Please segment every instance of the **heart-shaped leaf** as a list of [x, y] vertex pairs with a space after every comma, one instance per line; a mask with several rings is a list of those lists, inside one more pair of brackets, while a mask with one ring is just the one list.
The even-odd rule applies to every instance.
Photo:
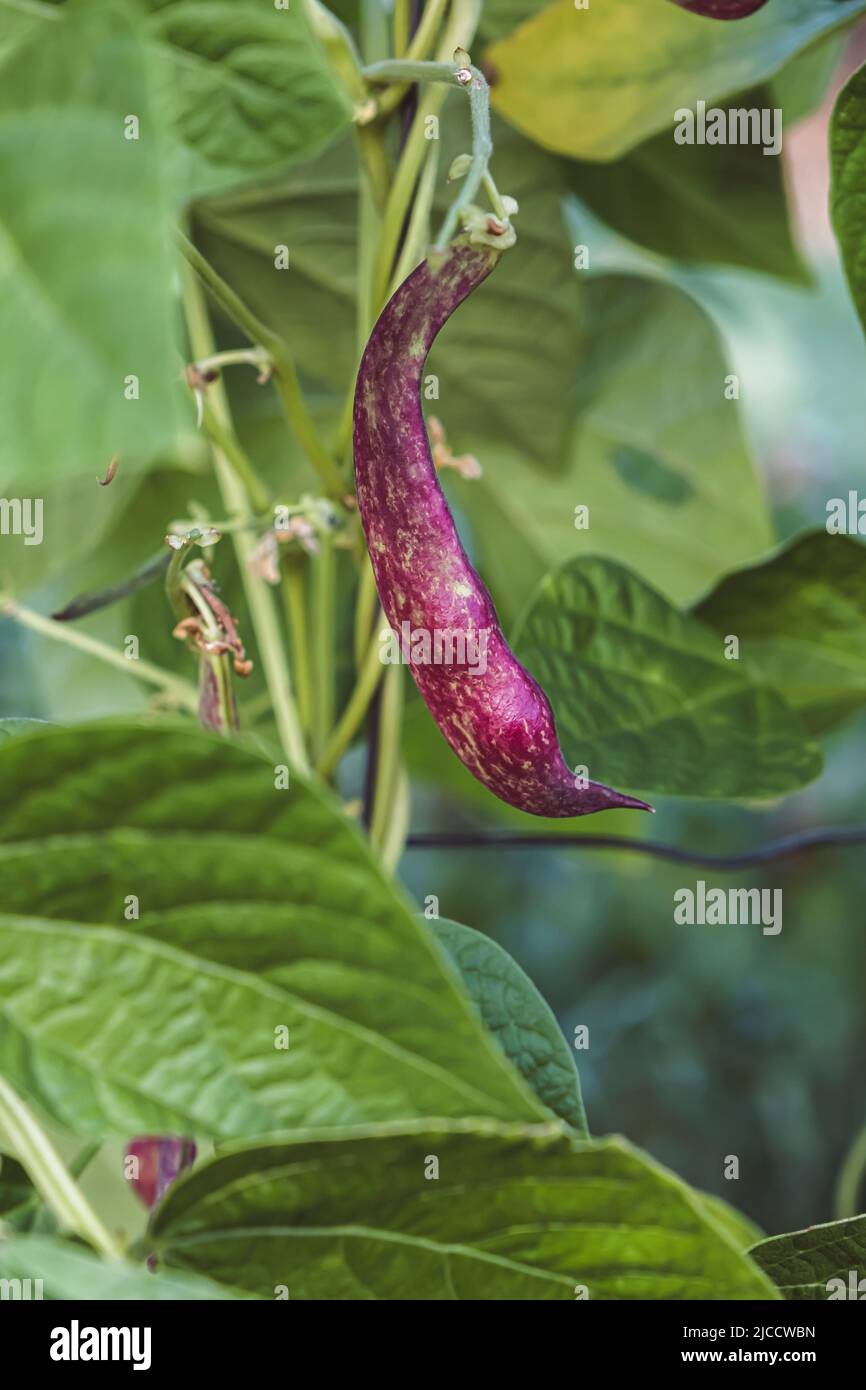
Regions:
[[301, 1123], [308, 1126], [443, 1114], [535, 1119], [546, 1113], [486, 1031], [431, 934], [374, 863], [364, 842], [327, 796], [295, 775], [283, 789], [284, 773], [257, 755], [188, 728], [109, 726], [50, 731], [0, 741], [0, 905], [0, 1066], [13, 1084], [74, 1132], [242, 1137]]
[[733, 661], [725, 658], [723, 641], [620, 565], [594, 557], [568, 563], [544, 580], [519, 626], [515, 649], [546, 690], [555, 710], [562, 744], [573, 765], [586, 766], [589, 778], [643, 791], [701, 797], [757, 798], [781, 795], [816, 777], [821, 767], [821, 752], [808, 738], [798, 718], [774, 689], [757, 684]]
[[478, 1008], [485, 1025], [497, 1040], [510, 1060], [545, 1105], [582, 1135], [588, 1135], [577, 1070], [573, 1056], [553, 1013], [529, 977], [500, 945], [482, 933], [445, 919], [431, 923], [437, 937], [455, 964], [468, 991]]
[[863, 636], [866, 619], [866, 546], [844, 535], [830, 535], [824, 530], [802, 536], [759, 565], [729, 575], [693, 610], [696, 617], [723, 637], [736, 634], [740, 642], [740, 657], [762, 680], [778, 689], [811, 731], [821, 733], [853, 714], [866, 700], [866, 646]]
[[460, 1126], [434, 1122], [403, 1130], [340, 1131], [314, 1143], [295, 1136], [251, 1149], [226, 1152], [175, 1184], [154, 1216], [150, 1232], [155, 1248], [168, 1265], [229, 1280], [264, 1298], [283, 1287], [291, 1299], [555, 1300], [594, 1299], [771, 1299], [773, 1286], [683, 1183], [620, 1140], [582, 1141], [556, 1126]]

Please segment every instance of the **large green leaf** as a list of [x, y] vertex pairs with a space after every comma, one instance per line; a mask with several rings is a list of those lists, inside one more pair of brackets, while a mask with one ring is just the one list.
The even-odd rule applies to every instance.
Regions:
[[[0, 741], [0, 905], [0, 1065], [13, 1084], [75, 1133], [182, 1133], [239, 1138], [301, 1123], [310, 1126], [434, 1115], [536, 1119], [546, 1113], [485, 1030], [431, 934], [375, 865], [364, 842], [328, 797], [293, 774], [290, 790], [276, 790], [274, 766], [255, 754], [190, 729], [115, 725], [52, 731]], [[139, 898], [140, 918], [125, 920], [128, 896]]]
[[166, 1300], [174, 1301], [225, 1300], [245, 1296], [199, 1275], [161, 1271], [154, 1274], [144, 1267], [117, 1260], [103, 1260], [70, 1243], [34, 1235], [20, 1235], [0, 1240], [0, 1278], [26, 1280], [42, 1280], [41, 1296], [47, 1300], [74, 1301], [143, 1301]]
[[[856, 1298], [859, 1302], [866, 1298], [866, 1215], [841, 1221], [813, 1226], [801, 1231], [769, 1238], [754, 1246], [749, 1252], [752, 1258], [778, 1286], [785, 1298], [793, 1300], [828, 1300], [833, 1294], [837, 1299]], [[842, 1286], [827, 1287], [831, 1280], [842, 1280]]]
[[676, 610], [657, 592], [621, 566], [597, 557], [570, 561], [543, 581], [519, 626], [515, 650], [546, 690], [555, 710], [561, 739], [571, 765], [585, 764], [592, 779], [642, 791], [702, 797], [756, 798], [783, 795], [815, 777], [821, 769], [821, 752], [807, 737], [796, 715], [776, 691], [758, 684], [723, 654], [723, 641], [693, 618]]
[[283, 7], [254, 0], [146, 0], [152, 15], [147, 29], [166, 58], [162, 93], [187, 156], [187, 186], [203, 192], [269, 171], [299, 156], [306, 156], [350, 122], [351, 109], [308, 25], [304, 5], [298, 1]]
[[831, 215], [853, 301], [861, 322], [866, 330], [866, 188], [866, 64], [854, 73], [837, 99], [830, 125], [831, 190], [830, 197]]
[[733, 634], [740, 639], [740, 656], [765, 682], [778, 688], [812, 731], [822, 732], [849, 716], [866, 701], [866, 546], [844, 535], [831, 535], [822, 530], [802, 536], [759, 565], [728, 576], [694, 610], [695, 616], [722, 636]]
[[[781, 160], [765, 158], [759, 145], [741, 144], [714, 147], [675, 145], [669, 130], [661, 132], [612, 164], [600, 165], [584, 161], [572, 166], [575, 190], [607, 224], [639, 244], [673, 260], [705, 264], [735, 265], [800, 281], [807, 276], [792, 239]], [[770, 90], [765, 89], [742, 98], [746, 106], [773, 104]]]
[[[500, 121], [494, 125], [496, 179], [502, 189], [520, 202], [519, 240], [479, 292], [460, 308], [432, 351], [428, 371], [438, 377], [438, 396], [427, 407], [444, 421], [457, 451], [515, 448], [527, 459], [554, 469], [561, 467], [573, 404], [574, 365], [579, 351], [578, 286], [559, 208], [568, 187], [566, 170]], [[314, 161], [294, 168], [283, 179], [196, 204], [193, 228], [199, 248], [266, 323], [285, 337], [305, 374], [346, 390], [356, 366], [355, 235], [357, 160], [351, 145], [338, 143]], [[444, 180], [452, 158], [470, 144], [468, 106], [456, 92], [450, 96], [441, 120], [437, 220], [456, 190]], [[274, 269], [275, 246], [289, 247], [290, 269]]]
[[575, 1060], [553, 1013], [529, 977], [500, 945], [480, 932], [444, 918], [431, 924], [438, 939], [454, 962], [468, 991], [478, 1008], [485, 1025], [497, 1040], [510, 1060], [546, 1106], [585, 1137], [588, 1133]]
[[659, 0], [648, 14], [648, 0], [618, 0], [614, 3], [594, 3], [578, 12], [572, 0], [556, 0], [485, 51], [484, 61], [493, 82], [492, 103], [501, 114], [544, 147], [582, 159], [612, 160], [670, 125], [675, 112], [704, 100], [708, 105], [765, 81], [805, 48], [866, 9], [864, 0], [777, 0], [746, 21], [730, 24], [712, 23]]
[[399, 1130], [341, 1131], [311, 1144], [298, 1135], [254, 1149], [224, 1153], [175, 1185], [155, 1215], [151, 1230], [156, 1250], [169, 1265], [237, 1281], [250, 1291], [271, 1298], [276, 1286], [287, 1286], [291, 1299], [574, 1300], [583, 1286], [591, 1299], [768, 1299], [774, 1289], [683, 1183], [619, 1140], [580, 1141], [556, 1126], [447, 1125], [435, 1123]]
[[[0, 338], [6, 350], [0, 382], [0, 487], [15, 481], [25, 496], [45, 497], [45, 487], [58, 477], [86, 473], [95, 481], [116, 453], [127, 468], [175, 442], [181, 416], [169, 218], [170, 196], [164, 169], [165, 144], [153, 98], [153, 75], [140, 31], [114, 6], [71, 4], [49, 22], [25, 30], [19, 43], [4, 49], [0, 74]], [[128, 115], [139, 119], [139, 139], [123, 137]], [[127, 399], [127, 377], [138, 377], [138, 399]]]
[[[579, 553], [602, 553], [630, 565], [676, 603], [693, 601], [730, 567], [764, 554], [772, 541], [765, 505], [742, 435], [735, 402], [725, 398], [726, 365], [716, 329], [703, 310], [680, 288], [631, 277], [604, 276], [587, 282], [584, 349], [578, 366], [579, 426], [566, 475], [539, 483], [537, 473], [515, 449], [498, 448], [494, 457], [480, 456], [486, 468], [480, 482], [448, 482], [449, 491], [469, 518], [478, 559], [505, 620], [513, 620], [547, 570]], [[589, 528], [575, 529], [575, 507], [589, 507]]]

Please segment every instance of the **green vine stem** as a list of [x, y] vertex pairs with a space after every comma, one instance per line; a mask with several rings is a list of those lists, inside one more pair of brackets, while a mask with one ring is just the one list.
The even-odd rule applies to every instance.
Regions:
[[315, 704], [312, 714], [312, 741], [314, 754], [321, 754], [334, 723], [335, 681], [334, 659], [335, 651], [336, 558], [332, 539], [327, 534], [319, 537], [319, 549], [312, 562], [312, 631]]
[[365, 549], [362, 558], [362, 565], [356, 598], [354, 633], [354, 652], [356, 669], [360, 669], [363, 664], [372, 633], [378, 607], [378, 596], [373, 571]]
[[860, 1198], [861, 1189], [866, 1179], [866, 1125], [859, 1132], [847, 1154], [839, 1174], [835, 1195], [835, 1216], [840, 1220], [851, 1218], [863, 1212], [864, 1208]]
[[0, 613], [11, 618], [23, 626], [43, 636], [79, 650], [160, 690], [177, 707], [196, 713], [198, 709], [198, 692], [193, 684], [164, 670], [160, 667], [142, 659], [132, 660], [105, 643], [69, 626], [38, 614], [6, 596], [0, 595]]
[[392, 815], [394, 798], [396, 794], [402, 731], [403, 685], [403, 667], [398, 663], [387, 667], [382, 687], [374, 796], [370, 830], [371, 841], [381, 852], [385, 844]]
[[[447, 90], [441, 81], [431, 85], [420, 102], [393, 180], [391, 191], [384, 213], [373, 298], [374, 313], [378, 313], [384, 302], [393, 273], [404, 222], [415, 191], [416, 183], [425, 155], [427, 118], [440, 112]], [[473, 39], [481, 16], [481, 0], [455, 0], [449, 20], [438, 48], [436, 66], [449, 73], [449, 84], [456, 82], [453, 55], [458, 48], [468, 49]]]
[[[266, 581], [254, 573], [249, 563], [255, 546], [254, 535], [241, 528], [232, 537], [256, 639], [258, 651], [269, 690], [280, 742], [288, 761], [301, 771], [309, 770], [307, 751], [294, 698], [273, 594]], [[187, 271], [184, 280], [184, 303], [192, 351], [198, 359], [213, 353], [212, 333], [201, 291], [191, 272]], [[213, 443], [216, 475], [225, 506], [230, 516], [249, 519], [259, 510], [248, 494], [220, 445]], [[224, 437], [233, 436], [227, 398], [221, 382], [215, 382], [210, 391], [213, 418]]]
[[286, 620], [291, 644], [292, 664], [295, 680], [299, 718], [304, 733], [308, 735], [311, 729], [313, 702], [307, 614], [306, 573], [306, 564], [300, 556], [289, 553], [283, 563], [281, 581]]
[[[462, 213], [473, 201], [483, 184], [490, 193], [499, 217], [507, 216], [501, 200], [487, 168], [493, 149], [490, 124], [489, 89], [486, 79], [479, 69], [472, 67], [457, 71], [453, 63], [442, 62], [418, 63], [387, 61], [365, 68], [364, 73], [368, 80], [385, 82], [401, 80], [439, 84], [465, 89], [469, 96], [472, 132], [472, 155], [470, 164], [457, 195], [447, 213], [435, 245], [436, 250], [443, 251], [457, 229]], [[468, 81], [462, 79], [466, 73]]]
[[400, 759], [397, 767], [394, 787], [392, 792], [389, 818], [385, 830], [380, 852], [382, 862], [387, 872], [393, 874], [396, 870], [403, 853], [408, 833], [411, 809], [410, 786], [405, 766]]
[[37, 1190], [55, 1214], [61, 1226], [79, 1235], [97, 1251], [109, 1259], [121, 1259], [123, 1254], [121, 1247], [91, 1207], [33, 1114], [5, 1079], [0, 1075], [0, 1128]]
[[[331, 455], [321, 439], [304, 400], [294, 364], [282, 339], [263, 324], [212, 267], [188, 238], [180, 232], [177, 241], [186, 260], [215, 301], [252, 342], [266, 352], [273, 368], [273, 380], [289, 424], [309, 460], [318, 471], [328, 495], [334, 500], [342, 500], [346, 492], [346, 486]], [[209, 331], [210, 350], [195, 354], [198, 360], [212, 356], [215, 348]]]
[[369, 644], [366, 655], [360, 665], [355, 686], [338, 722], [331, 734], [317, 765], [321, 775], [328, 776], [333, 772], [360, 726], [385, 669], [380, 657], [381, 646], [377, 632]]
[[[417, 31], [410, 42], [404, 55], [397, 55], [404, 57], [407, 62], [417, 62], [426, 59], [433, 47], [436, 36], [447, 7], [448, 0], [427, 0]], [[380, 95], [376, 101], [376, 109], [378, 117], [385, 117], [394, 111], [401, 103], [407, 94], [411, 85], [409, 82], [397, 82]]]

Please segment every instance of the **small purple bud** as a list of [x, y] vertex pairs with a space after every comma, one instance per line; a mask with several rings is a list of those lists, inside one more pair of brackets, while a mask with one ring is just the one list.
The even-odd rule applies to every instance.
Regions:
[[161, 1136], [144, 1136], [129, 1140], [126, 1151], [126, 1157], [135, 1159], [134, 1175], [130, 1177], [131, 1184], [137, 1195], [147, 1207], [152, 1208], [161, 1198], [180, 1172], [194, 1162], [196, 1155], [196, 1146], [193, 1140]]

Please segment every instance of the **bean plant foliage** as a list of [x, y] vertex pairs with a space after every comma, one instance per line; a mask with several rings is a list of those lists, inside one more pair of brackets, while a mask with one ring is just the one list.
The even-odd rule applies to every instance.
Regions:
[[[307, 0], [0, 0], [0, 491], [41, 505], [38, 539], [3, 501], [0, 653], [18, 682], [0, 740], [0, 1277], [40, 1276], [54, 1299], [816, 1299], [864, 1257], [863, 1217], [767, 1238], [730, 1204], [695, 1190], [625, 1139], [595, 1136], [581, 1096], [578, 1047], [488, 921], [450, 921], [457, 904], [412, 899], [397, 873], [419, 807], [450, 807], [443, 822], [560, 833], [600, 810], [605, 832], [652, 838], [649, 809], [675, 797], [755, 807], [804, 789], [822, 773], [822, 739], [866, 705], [862, 644], [866, 552], [855, 534], [775, 535], [741, 420], [724, 339], [680, 272], [721, 263], [787, 282], [806, 281], [777, 164], [748, 145], [678, 147], [674, 110], [737, 98], [799, 118], [819, 105], [840, 44], [866, 0], [773, 0], [726, 24], [668, 0], [425, 0], [424, 4]], [[831, 120], [832, 214], [856, 312], [866, 324], [866, 82], [854, 73]], [[155, 1190], [146, 1228], [122, 1231], [81, 1190], [96, 1154], [151, 1142]], [[409, 642], [447, 627], [475, 641], [450, 666], [405, 656]], [[629, 242], [645, 270], [616, 274], [593, 267], [594, 228]], [[97, 669], [104, 694], [94, 709], [75, 706], [76, 683]]]

